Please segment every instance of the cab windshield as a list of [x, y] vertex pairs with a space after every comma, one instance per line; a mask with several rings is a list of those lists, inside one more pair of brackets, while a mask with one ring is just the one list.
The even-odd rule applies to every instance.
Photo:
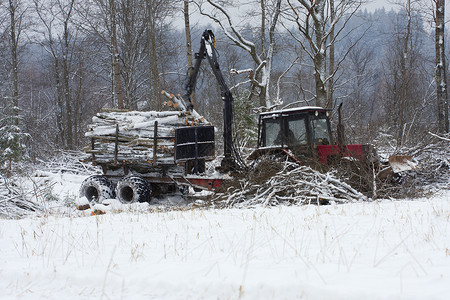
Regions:
[[261, 138], [260, 142], [262, 147], [290, 147], [297, 150], [302, 149], [306, 146], [329, 145], [332, 141], [329, 125], [329, 120], [324, 112], [302, 112], [300, 113], [276, 113], [263, 116], [261, 120], [262, 124], [261, 131]]
[[[296, 117], [281, 118], [268, 118], [264, 120], [264, 146], [268, 147], [275, 146], [283, 146], [285, 145], [290, 146], [307, 145], [307, 135], [306, 120], [304, 116], [294, 116]], [[280, 123], [281, 119], [284, 123], [283, 128]]]
[[306, 128], [305, 117], [300, 117], [296, 116], [287, 119], [287, 138], [285, 139], [285, 143], [290, 146], [306, 145], [307, 143], [307, 132]]

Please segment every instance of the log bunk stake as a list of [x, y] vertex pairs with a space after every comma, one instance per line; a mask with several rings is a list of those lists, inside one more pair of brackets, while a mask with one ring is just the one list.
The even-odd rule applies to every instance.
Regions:
[[114, 163], [115, 167], [117, 165], [118, 149], [118, 142], [119, 130], [119, 126], [120, 125], [116, 124], [116, 128], [115, 141], [114, 158]]
[[155, 121], [154, 124], [154, 130], [153, 153], [153, 166], [156, 166], [157, 160], [157, 145], [158, 133], [157, 135], [158, 129], [158, 121]]

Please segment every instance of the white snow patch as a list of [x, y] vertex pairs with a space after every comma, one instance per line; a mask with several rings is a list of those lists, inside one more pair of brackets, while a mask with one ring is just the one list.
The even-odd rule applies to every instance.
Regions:
[[[387, 201], [324, 206], [311, 206], [246, 209], [176, 211], [161, 213], [133, 212], [109, 213], [101, 216], [79, 217], [36, 217], [19, 220], [0, 220], [0, 298], [60, 298], [69, 299], [92, 298], [163, 299], [297, 299], [446, 299], [450, 292], [450, 191], [442, 191], [433, 198], [410, 201]], [[108, 200], [104, 205], [107, 209], [120, 203]]]

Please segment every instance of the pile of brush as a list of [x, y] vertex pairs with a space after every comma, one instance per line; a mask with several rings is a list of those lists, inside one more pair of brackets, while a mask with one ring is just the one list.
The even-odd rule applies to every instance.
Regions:
[[289, 162], [278, 162], [269, 159], [260, 161], [244, 178], [236, 178], [235, 182], [232, 182], [219, 193], [213, 201], [216, 205], [224, 207], [252, 207], [260, 205], [267, 206], [272, 206], [282, 204], [292, 205], [305, 204], [326, 204], [331, 202], [340, 203], [363, 201], [368, 201], [367, 197], [340, 179], [334, 171], [324, 173], [307, 166], [299, 166], [298, 164]]

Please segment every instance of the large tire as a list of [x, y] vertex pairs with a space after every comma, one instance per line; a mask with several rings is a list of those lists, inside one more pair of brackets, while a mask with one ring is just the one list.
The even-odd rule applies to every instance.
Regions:
[[133, 175], [122, 178], [119, 182], [116, 187], [116, 192], [117, 198], [120, 202], [124, 203], [143, 202], [150, 202], [151, 198], [151, 187], [147, 181], [141, 177]]
[[81, 197], [86, 197], [89, 202], [100, 202], [107, 199], [115, 198], [114, 187], [111, 181], [105, 177], [100, 175], [92, 175], [84, 180], [81, 185], [79, 195]]

